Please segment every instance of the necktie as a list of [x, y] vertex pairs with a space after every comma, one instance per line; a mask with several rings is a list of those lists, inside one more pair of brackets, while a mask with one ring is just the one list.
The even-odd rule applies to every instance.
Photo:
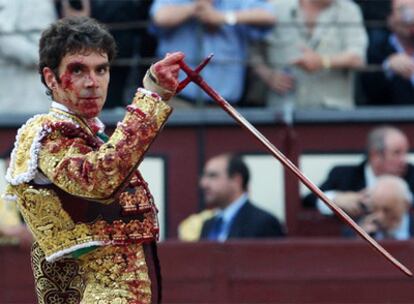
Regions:
[[220, 216], [216, 217], [215, 217], [210, 231], [208, 235], [208, 239], [211, 240], [218, 240], [218, 238], [222, 230], [223, 226], [223, 218]]

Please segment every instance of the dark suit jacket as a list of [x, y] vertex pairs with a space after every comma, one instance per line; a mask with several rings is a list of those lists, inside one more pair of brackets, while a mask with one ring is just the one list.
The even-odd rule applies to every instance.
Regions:
[[[364, 189], [366, 186], [365, 176], [364, 171], [364, 167], [367, 161], [365, 161], [358, 165], [342, 166], [337, 166], [332, 169], [329, 174], [327, 180], [319, 187], [323, 191], [335, 190], [342, 191], [358, 191]], [[414, 166], [409, 163], [405, 176], [403, 177], [408, 184], [410, 189], [414, 194]], [[312, 193], [307, 196], [303, 199], [303, 203], [304, 207], [308, 207], [312, 208], [316, 207], [316, 196]]]
[[[240, 209], [233, 219], [231, 224], [228, 238], [268, 238], [284, 236], [285, 234], [284, 228], [276, 218], [267, 212], [255, 206], [251, 203], [248, 200]], [[200, 239], [206, 239], [212, 227], [215, 218], [206, 221], [203, 225]]]
[[[366, 72], [361, 74], [361, 84], [366, 100], [367, 105], [410, 105], [414, 104], [414, 88], [411, 81], [397, 75], [394, 75], [390, 78], [386, 76], [384, 72], [379, 71], [377, 72]], [[382, 65], [385, 60], [391, 55], [398, 52], [389, 41], [389, 36], [386, 36], [375, 45], [370, 45], [368, 51], [368, 64]]]

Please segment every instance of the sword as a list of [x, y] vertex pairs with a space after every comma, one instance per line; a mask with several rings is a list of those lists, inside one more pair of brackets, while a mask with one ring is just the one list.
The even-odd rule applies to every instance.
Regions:
[[225, 111], [233, 118], [269, 151], [283, 166], [289, 170], [306, 186], [318, 197], [344, 222], [348, 225], [360, 236], [371, 245], [371, 247], [379, 253], [388, 261], [409, 277], [413, 276], [412, 272], [394, 257], [367, 233], [347, 214], [343, 210], [337, 206], [311, 181], [281, 152], [259, 131], [248, 121], [217, 92], [207, 84], [199, 73], [206, 66], [213, 56], [213, 54], [211, 54], [201, 62], [197, 68], [193, 70], [183, 61], [179, 62], [180, 67], [187, 75], [186, 79], [180, 82], [175, 94], [178, 94], [185, 86], [191, 82], [195, 83], [205, 92]]

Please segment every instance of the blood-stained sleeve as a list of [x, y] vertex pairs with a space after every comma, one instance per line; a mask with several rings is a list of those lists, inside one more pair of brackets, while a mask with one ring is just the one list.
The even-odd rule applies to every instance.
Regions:
[[62, 122], [54, 122], [48, 127], [51, 131], [49, 135], [43, 139], [38, 164], [40, 170], [56, 185], [70, 194], [86, 198], [101, 200], [110, 200], [116, 191], [128, 182], [129, 178], [142, 159], [145, 153], [162, 128], [171, 112], [171, 108], [157, 97], [139, 89], [131, 105], [127, 106], [127, 112], [123, 120], [119, 122], [113, 134], [106, 143], [98, 144], [95, 138], [88, 134], [81, 128], [73, 124]]

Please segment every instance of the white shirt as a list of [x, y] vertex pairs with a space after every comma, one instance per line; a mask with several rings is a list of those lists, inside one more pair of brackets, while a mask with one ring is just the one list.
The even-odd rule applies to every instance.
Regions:
[[31, 114], [43, 112], [47, 112], [50, 102], [45, 94], [46, 89], [41, 82], [41, 79], [37, 69], [38, 61], [38, 46], [41, 33], [48, 25], [57, 19], [53, 1], [51, 0], [0, 0], [0, 99], [1, 111], [8, 113], [27, 113]]

